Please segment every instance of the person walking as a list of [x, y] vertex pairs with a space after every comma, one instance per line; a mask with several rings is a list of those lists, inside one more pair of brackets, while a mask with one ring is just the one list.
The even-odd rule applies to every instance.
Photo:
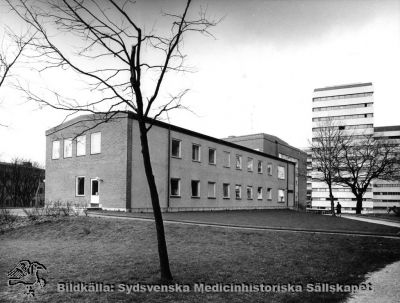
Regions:
[[340, 202], [337, 202], [336, 210], [337, 216], [341, 217], [341, 210], [342, 206], [341, 206]]

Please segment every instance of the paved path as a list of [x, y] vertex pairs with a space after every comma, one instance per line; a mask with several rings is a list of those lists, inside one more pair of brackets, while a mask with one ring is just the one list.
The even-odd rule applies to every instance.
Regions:
[[396, 227], [400, 228], [400, 222], [396, 222], [392, 221], [384, 220], [370, 218], [355, 216], [347, 215], [343, 215], [340, 217], [348, 219], [361, 221], [371, 223], [384, 225], [389, 226]]
[[[164, 220], [164, 224], [177, 224], [199, 226], [213, 227], [229, 229], [249, 230], [260, 231], [272, 231], [305, 233], [318, 234], [340, 235], [351, 236], [366, 237], [370, 237], [387, 238], [400, 240], [400, 236], [395, 236], [369, 233], [353, 232], [322, 230], [313, 230], [290, 228], [269, 227], [259, 226], [252, 226], [234, 225], [202, 222], [190, 221]], [[90, 213], [89, 211], [88, 216], [93, 217], [111, 218], [120, 219], [127, 219], [139, 221], [143, 221], [154, 222], [154, 219], [133, 217], [128, 216], [106, 215], [95, 213]]]
[[400, 290], [399, 286], [400, 278], [400, 262], [396, 262], [387, 266], [381, 270], [368, 274], [367, 277], [366, 283], [371, 283], [372, 291], [367, 290], [354, 293], [347, 303], [373, 303], [377, 302], [384, 303], [389, 303], [400, 302]]

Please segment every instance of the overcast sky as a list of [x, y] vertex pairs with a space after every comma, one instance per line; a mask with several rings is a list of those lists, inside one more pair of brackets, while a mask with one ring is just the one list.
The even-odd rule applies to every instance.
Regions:
[[[197, 73], [168, 78], [168, 85], [190, 89], [183, 102], [196, 114], [185, 111], [171, 113], [171, 123], [218, 138], [255, 133], [267, 133], [275, 135], [299, 148], [307, 146], [311, 131], [311, 99], [314, 88], [348, 83], [373, 82], [375, 91], [374, 105], [375, 115], [374, 126], [400, 125], [400, 0], [348, 0], [326, 1], [320, 0], [266, 1], [218, 0], [212, 1], [194, 1], [192, 9], [196, 11], [199, 6], [207, 7], [209, 17], [224, 18], [212, 31], [216, 39], [199, 36], [191, 36], [184, 42], [189, 64], [196, 67]], [[0, 123], [7, 124], [8, 128], [0, 127], [0, 159], [7, 161], [14, 157], [21, 157], [44, 163], [45, 155], [45, 130], [60, 123], [64, 118], [63, 114], [50, 109], [38, 109], [37, 105], [28, 103], [9, 86], [0, 88]], [[184, 1], [148, 1], [138, 1], [137, 14], [139, 21], [151, 26], [164, 26], [164, 21], [157, 19], [161, 10], [176, 11], [183, 7]], [[16, 27], [18, 20], [1, 6], [0, 19]], [[61, 72], [52, 78], [58, 85], [68, 87], [68, 83]], [[80, 94], [79, 89], [69, 87], [68, 92], [75, 96]], [[13, 72], [20, 77], [25, 74], [21, 66]], [[33, 83], [41, 81], [40, 77], [27, 80]]]

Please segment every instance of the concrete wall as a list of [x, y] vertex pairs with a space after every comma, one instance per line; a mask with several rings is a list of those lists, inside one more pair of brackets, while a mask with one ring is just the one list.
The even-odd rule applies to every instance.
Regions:
[[266, 134], [255, 134], [251, 135], [241, 136], [226, 138], [225, 140], [253, 149], [257, 149], [265, 153], [279, 158], [281, 154], [289, 158], [297, 159], [298, 170], [297, 168], [298, 179], [297, 183], [298, 205], [295, 205], [295, 208], [305, 209], [307, 192], [307, 181], [306, 177], [307, 173], [307, 154], [300, 150], [289, 145], [285, 142], [277, 137]]

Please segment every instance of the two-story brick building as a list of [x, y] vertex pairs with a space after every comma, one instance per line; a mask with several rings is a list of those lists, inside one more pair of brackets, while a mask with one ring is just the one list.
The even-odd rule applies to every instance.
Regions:
[[[241, 209], [291, 208], [295, 207], [295, 163], [291, 161], [243, 146], [205, 135], [159, 121], [155, 121], [148, 135], [151, 158], [162, 210], [170, 211]], [[105, 209], [135, 211], [151, 211], [151, 201], [143, 165], [138, 124], [134, 113], [117, 115], [108, 122], [95, 126], [101, 117], [93, 115], [81, 116], [46, 131], [46, 201], [72, 201]]]

